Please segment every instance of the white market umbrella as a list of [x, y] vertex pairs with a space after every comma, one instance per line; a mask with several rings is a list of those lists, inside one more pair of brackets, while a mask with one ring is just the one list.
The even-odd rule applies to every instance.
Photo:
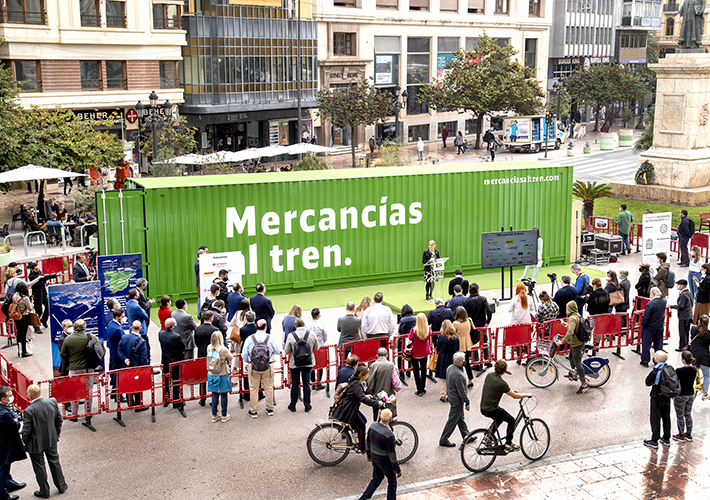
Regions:
[[[87, 175], [79, 173], [57, 169], [44, 167], [32, 164], [29, 164], [22, 167], [4, 172], [0, 173], [0, 183], [7, 183], [22, 182], [62, 178], [73, 178]], [[36, 197], [33, 189], [33, 205], [36, 205]]]
[[322, 153], [327, 152], [336, 151], [336, 148], [329, 147], [315, 144], [305, 143], [300, 143], [292, 145], [286, 147], [288, 154], [297, 155], [295, 154], [318, 153]]

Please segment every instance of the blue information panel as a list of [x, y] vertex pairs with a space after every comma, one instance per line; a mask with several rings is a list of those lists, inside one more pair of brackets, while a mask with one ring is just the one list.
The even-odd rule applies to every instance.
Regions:
[[[131, 254], [100, 256], [97, 259], [98, 280], [101, 285], [101, 293], [103, 300], [103, 316], [107, 319], [108, 309], [105, 304], [108, 298], [113, 298], [118, 301], [120, 307], [125, 311], [128, 291], [132, 288], [136, 288], [136, 281], [143, 277], [142, 266], [142, 255], [139, 253]], [[104, 319], [104, 323], [109, 322]]]
[[52, 344], [52, 357], [53, 367], [58, 369], [61, 361], [58, 343], [62, 330], [61, 324], [66, 318], [73, 322], [79, 319], [86, 321], [88, 333], [98, 336], [105, 340], [102, 335], [103, 329], [103, 301], [101, 295], [101, 285], [97, 280], [88, 282], [52, 285], [48, 286], [49, 294], [49, 304], [50, 328]]
[[537, 230], [531, 230], [482, 233], [482, 261], [481, 268], [485, 269], [537, 264], [537, 245], [538, 241]]

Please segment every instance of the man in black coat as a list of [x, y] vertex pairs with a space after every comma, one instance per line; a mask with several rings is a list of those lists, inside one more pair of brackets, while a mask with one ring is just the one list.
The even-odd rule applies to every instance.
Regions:
[[[469, 318], [471, 318], [475, 327], [487, 329], [492, 317], [493, 312], [487, 298], [479, 294], [479, 285], [476, 283], [471, 283], [469, 290], [469, 296], [464, 300], [463, 305], [467, 312]], [[485, 329], [482, 336], [484, 345], [488, 345], [489, 340], [487, 331]], [[489, 360], [489, 349], [485, 347], [483, 355], [485, 360]], [[474, 360], [478, 362], [478, 351], [474, 351]], [[480, 371], [482, 366], [476, 365], [473, 369]], [[487, 368], [491, 366], [491, 363], [486, 363]]]
[[26, 486], [26, 483], [17, 483], [12, 477], [10, 472], [11, 464], [17, 461], [23, 460], [27, 458], [19, 433], [20, 425], [20, 416], [9, 407], [13, 401], [13, 397], [11, 388], [3, 385], [0, 389], [0, 499], [17, 500], [19, 496], [10, 493]]
[[647, 367], [650, 360], [650, 349], [652, 345], [655, 352], [661, 351], [663, 347], [663, 332], [665, 320], [667, 302], [661, 295], [660, 288], [654, 287], [650, 291], [651, 300], [645, 307], [641, 323], [642, 327], [641, 334], [642, 345], [641, 360], [640, 365]]
[[252, 311], [248, 311], [245, 315], [246, 324], [240, 328], [240, 337], [243, 346], [247, 338], [257, 332], [256, 321], [256, 314]]
[[[185, 345], [178, 334], [175, 332], [176, 320], [172, 318], [168, 318], [165, 322], [165, 330], [159, 331], [159, 340], [161, 347], [161, 359], [164, 377], [164, 393], [167, 393], [167, 389], [170, 385], [170, 380], [179, 380], [179, 367], [175, 366], [170, 370], [170, 364], [184, 360]], [[172, 397], [175, 401], [180, 398], [180, 386], [174, 385], [172, 393]], [[173, 403], [173, 409], [181, 409], [185, 403]]]
[[[207, 349], [211, 342], [212, 333], [219, 330], [212, 324], [213, 316], [213, 312], [209, 310], [203, 312], [202, 319], [204, 322], [195, 329], [194, 334], [195, 343], [197, 348], [197, 358], [205, 358], [207, 355]], [[206, 383], [200, 384], [201, 394], [200, 405], [205, 407], [205, 404], [207, 389]]]
[[693, 234], [690, 227], [690, 220], [688, 217], [688, 210], [682, 209], [680, 215], [681, 219], [677, 229], [678, 243], [680, 249], [681, 255], [679, 267], [689, 267], [689, 256], [688, 247], [689, 241]]
[[444, 305], [443, 299], [437, 298], [435, 302], [436, 308], [429, 312], [428, 318], [428, 322], [431, 328], [432, 332], [440, 332], [441, 326], [444, 320], [448, 319], [453, 322], [454, 320], [454, 315], [452, 311]]
[[571, 285], [571, 276], [565, 275], [561, 277], [562, 285], [555, 294], [552, 300], [558, 305], [559, 309], [558, 318], [566, 318], [566, 306], [568, 302], [576, 299], [578, 294], [576, 288]]
[[155, 301], [155, 299], [148, 299], [144, 292], [147, 290], [148, 284], [148, 280], [141, 278], [136, 281], [136, 288], [138, 292], [138, 296], [137, 301], [140, 306], [148, 315], [150, 317], [151, 306]]
[[256, 286], [257, 294], [253, 296], [249, 299], [251, 308], [256, 314], [256, 320], [263, 319], [267, 322], [267, 333], [271, 333], [271, 321], [275, 314], [271, 300], [265, 297], [265, 293], [266, 289], [264, 284], [260, 282]]
[[469, 284], [468, 281], [463, 279], [463, 271], [460, 269], [455, 269], [455, 278], [450, 280], [448, 288], [449, 294], [452, 298], [454, 295], [454, 287], [457, 285], [461, 286], [464, 295], [466, 294], [469, 288]]
[[39, 489], [34, 495], [41, 498], [49, 498], [50, 492], [45, 465], [45, 455], [47, 460], [54, 483], [60, 494], [64, 493], [68, 487], [64, 478], [58, 455], [57, 446], [62, 426], [62, 416], [55, 398], [42, 398], [40, 386], [30, 385], [26, 393], [32, 404], [23, 412], [23, 420], [22, 439], [29, 454]]
[[670, 308], [678, 310], [679, 347], [675, 350], [680, 353], [689, 342], [689, 333], [693, 315], [694, 301], [692, 294], [689, 289], [687, 280], [683, 279], [676, 280], [677, 289], [680, 291], [676, 305], [671, 305]]
[[73, 267], [72, 271], [74, 283], [87, 282], [96, 279], [96, 275], [90, 270], [86, 264], [86, 258], [84, 254], [79, 254], [76, 258], [76, 262]]

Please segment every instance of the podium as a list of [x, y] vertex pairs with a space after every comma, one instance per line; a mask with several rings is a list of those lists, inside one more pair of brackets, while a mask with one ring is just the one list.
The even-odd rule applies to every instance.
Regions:
[[435, 284], [434, 288], [435, 292], [434, 295], [429, 302], [434, 303], [435, 298], [439, 297], [444, 298], [442, 294], [442, 289], [443, 285], [441, 281], [445, 275], [445, 263], [449, 260], [446, 258], [432, 259], [428, 262], [432, 265], [432, 273], [433, 281]]

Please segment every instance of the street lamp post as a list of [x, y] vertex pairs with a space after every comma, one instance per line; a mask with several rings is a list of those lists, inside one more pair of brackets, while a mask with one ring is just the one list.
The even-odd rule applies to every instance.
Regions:
[[[395, 113], [395, 136], [399, 139], [399, 114], [400, 110], [404, 109], [406, 105], [406, 100], [408, 97], [408, 93], [406, 89], [400, 94], [404, 101], [399, 100], [401, 87], [397, 84], [394, 88], [394, 92], [390, 92], [393, 101], [392, 103]], [[402, 143], [404, 142], [402, 136]]]
[[149, 96], [150, 108], [147, 110], [140, 100], [136, 105], [136, 111], [138, 115], [140, 126], [150, 129], [152, 133], [153, 145], [152, 157], [154, 164], [158, 159], [158, 130], [165, 126], [169, 126], [172, 122], [172, 116], [171, 111], [173, 106], [167, 99], [162, 106], [164, 112], [164, 116], [157, 114], [160, 107], [158, 104], [159, 97], [153, 90]]
[[[641, 98], [640, 107], [640, 115], [639, 120], [635, 128], [635, 129], [640, 130], [645, 130], [644, 120], [645, 102], [645, 96]], [[641, 82], [645, 85], [648, 85], [650, 81], [646, 74], [640, 77]]]
[[556, 94], [557, 100], [557, 112], [556, 116], [559, 118], [561, 115], [561, 95], [566, 91], [568, 84], [560, 80], [553, 84], [553, 93]]

